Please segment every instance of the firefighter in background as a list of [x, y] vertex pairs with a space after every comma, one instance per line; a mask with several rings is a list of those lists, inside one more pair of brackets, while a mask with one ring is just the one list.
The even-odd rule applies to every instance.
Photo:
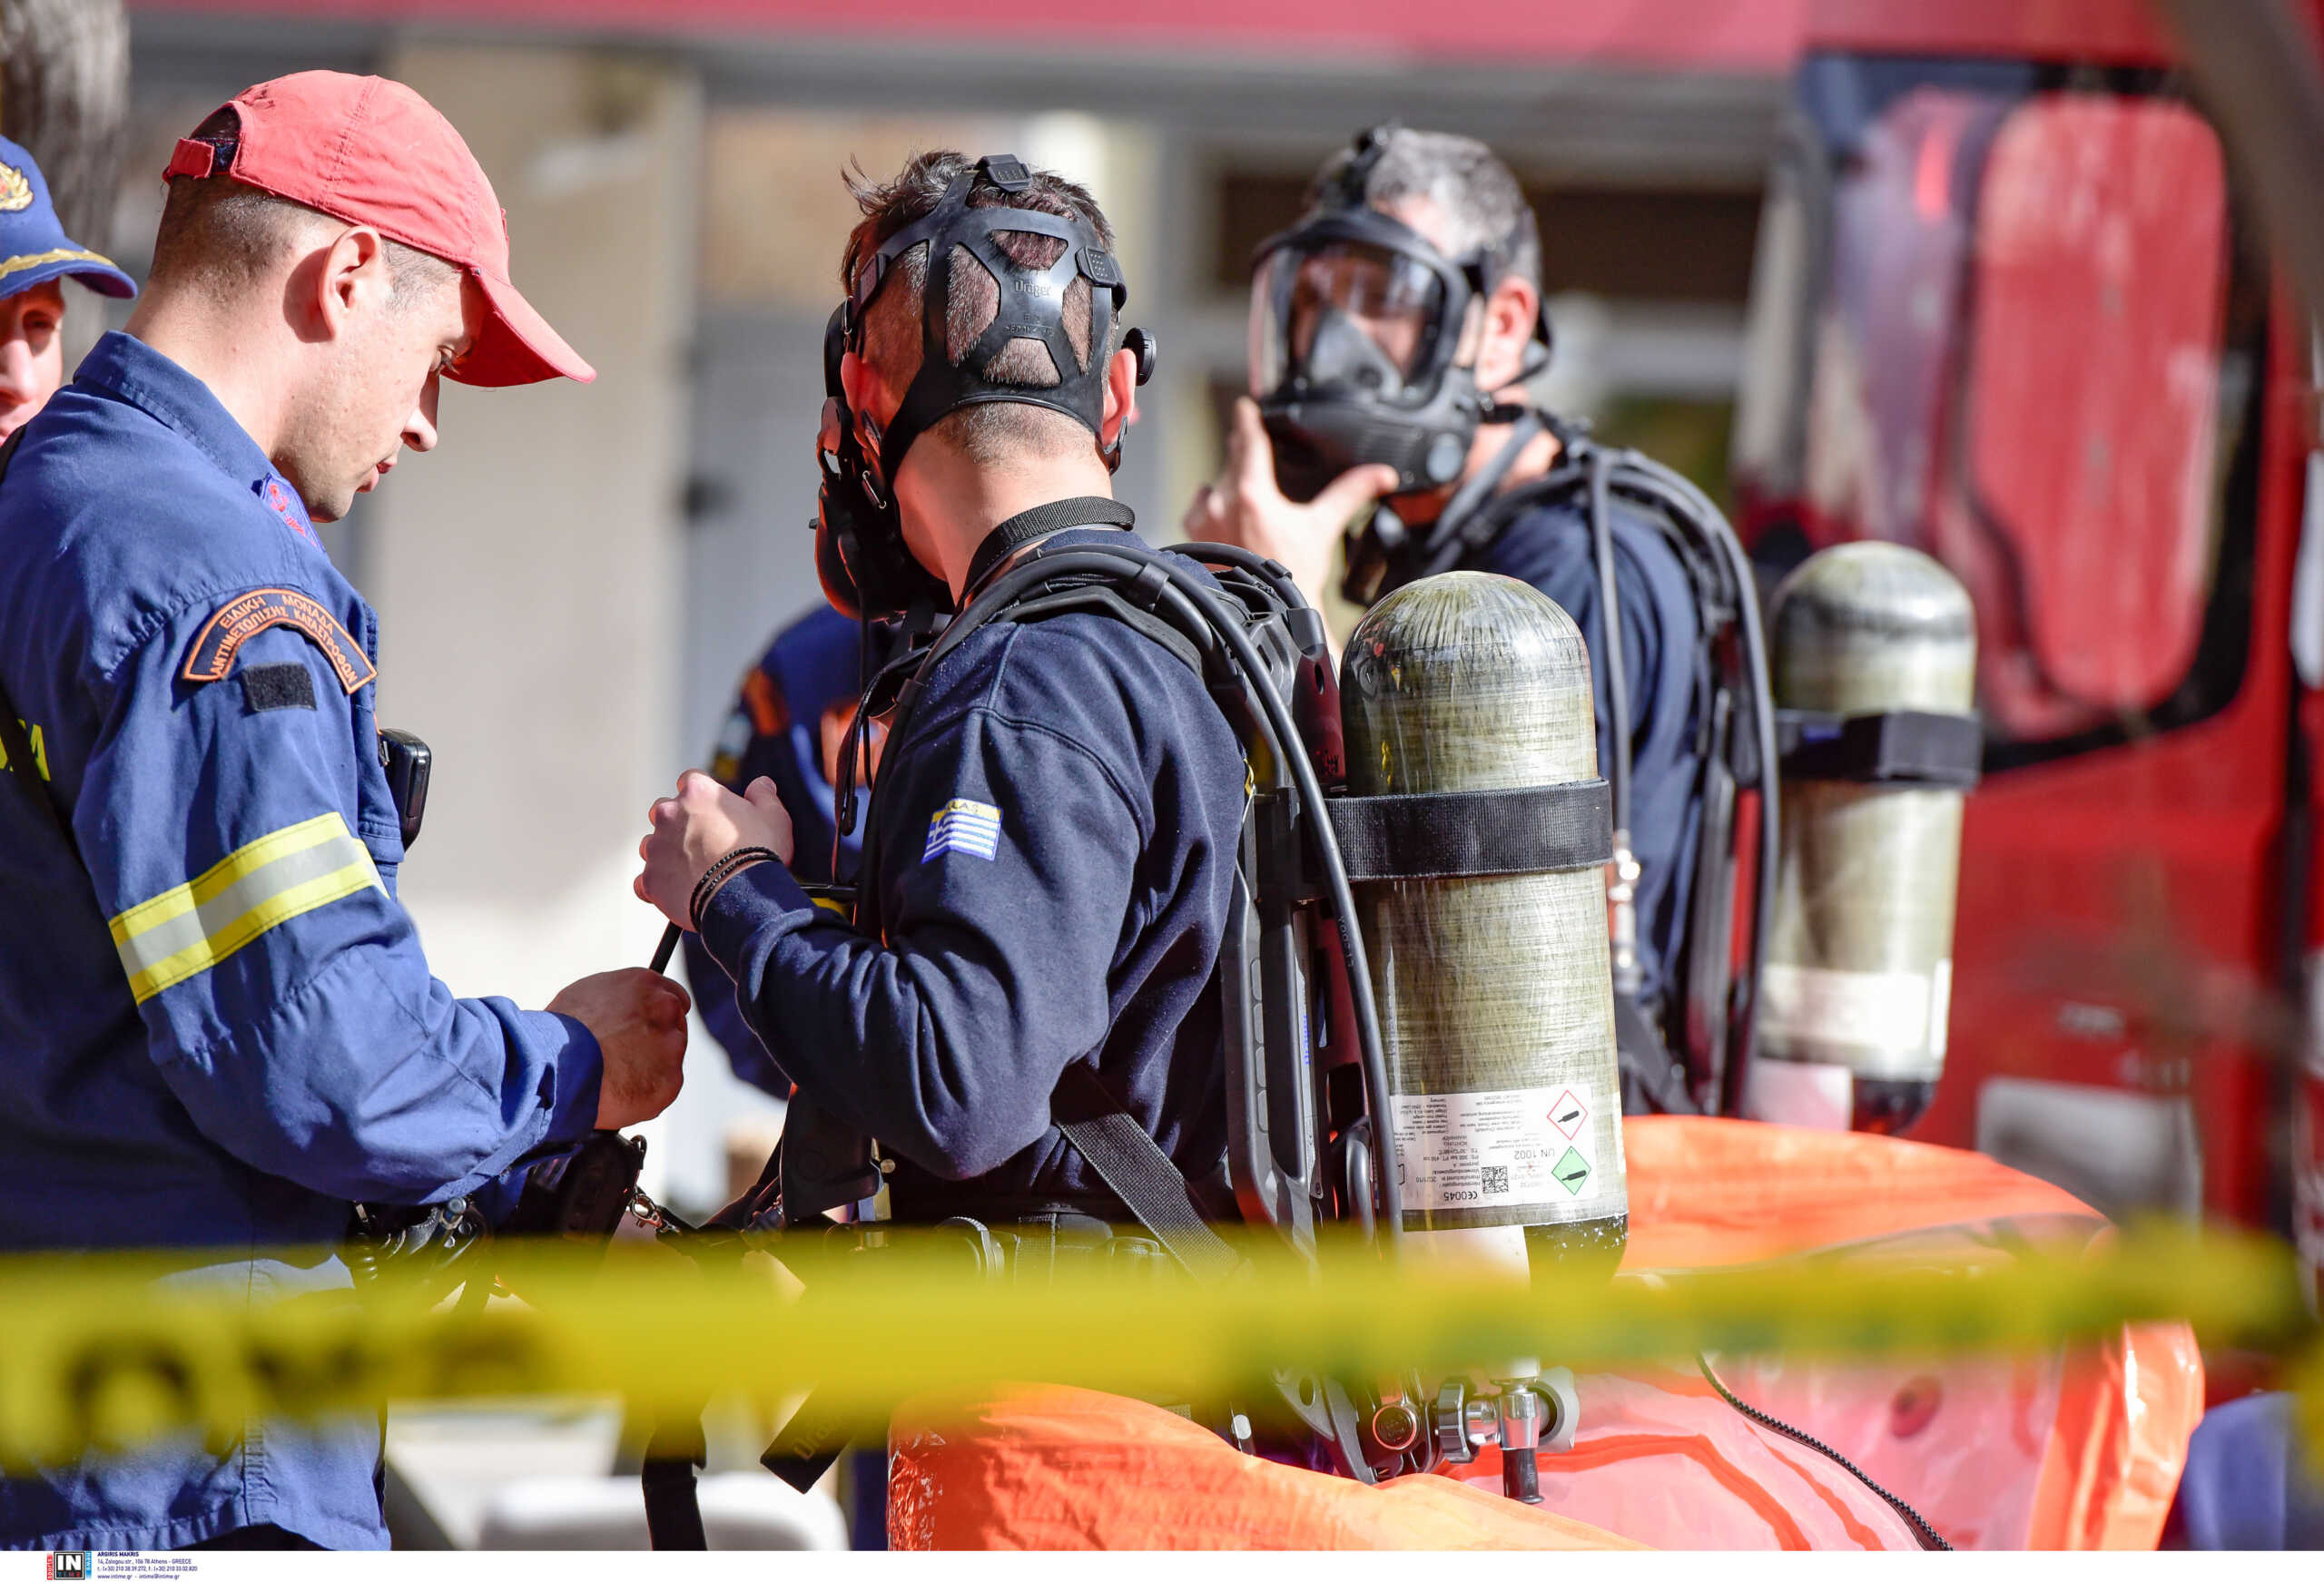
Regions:
[[[836, 811], [840, 753], [864, 686], [892, 654], [892, 626], [858, 624], [822, 604], [780, 627], [743, 678], [710, 757], [708, 772], [720, 785], [737, 794], [762, 777], [773, 782], [793, 823], [793, 873], [806, 884], [852, 884], [861, 848], [864, 791], [854, 791], [856, 820], [842, 834]], [[724, 1049], [735, 1076], [778, 1098], [789, 1098], [791, 1084], [745, 1023], [730, 979], [695, 933], [684, 938], [686, 978], [704, 1026]], [[852, 1455], [854, 1548], [864, 1548], [884, 1540], [885, 1453], [875, 1449]], [[875, 768], [886, 729], [874, 722], [866, 727], [866, 762]]]
[[[805, 884], [851, 884], [862, 836], [859, 821], [841, 834], [836, 809], [840, 752], [863, 685], [890, 657], [891, 628], [878, 623], [866, 627], [822, 604], [780, 628], [744, 678], [709, 760], [709, 773], [719, 784], [738, 794], [757, 779], [770, 779], [793, 818], [795, 847], [791, 870]], [[787, 1097], [791, 1087], [742, 1018], [730, 980], [695, 934], [684, 939], [687, 978], [705, 1026], [725, 1050], [736, 1076], [778, 1097]], [[873, 723], [867, 730], [866, 760], [875, 765], [885, 728]], [[864, 797], [860, 788], [853, 798], [859, 820]]]
[[65, 236], [43, 175], [26, 150], [0, 138], [0, 440], [12, 434], [37, 413], [64, 383], [62, 328], [67, 308], [61, 282], [70, 277], [106, 297], [127, 300], [136, 294], [132, 280], [109, 260]]
[[[1198, 491], [1183, 524], [1188, 537], [1241, 545], [1283, 562], [1315, 604], [1350, 517], [1348, 595], [1363, 604], [1416, 577], [1457, 568], [1499, 573], [1532, 585], [1573, 616], [1591, 653], [1602, 764], [1612, 762], [1602, 594], [1585, 503], [1576, 489], [1528, 493], [1558, 462], [1567, 437], [1530, 404], [1524, 383], [1546, 367], [1550, 349], [1537, 221], [1513, 174], [1484, 144], [1467, 137], [1386, 126], [1369, 131], [1320, 170], [1301, 221], [1261, 245], [1253, 286], [1250, 396], [1237, 401], [1223, 473]], [[1627, 985], [1617, 946], [1626, 1109], [1692, 1108], [1661, 1028], [1686, 934], [1698, 840], [1701, 715], [1710, 686], [1699, 603], [1680, 556], [1652, 522], [1617, 500], [1610, 510], [1633, 785], [1629, 846], [1635, 858], [1635, 964]]]
[[2206, 1413], [2193, 1433], [2183, 1474], [2172, 1503], [2164, 1547], [2197, 1549], [2324, 1549], [2324, 1473], [2310, 1465], [2296, 1420], [2294, 1398], [2283, 1392], [2264, 1392], [2220, 1405]]

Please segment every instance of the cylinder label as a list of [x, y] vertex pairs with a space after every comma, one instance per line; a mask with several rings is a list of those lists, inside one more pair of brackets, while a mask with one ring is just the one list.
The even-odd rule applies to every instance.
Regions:
[[1600, 1141], [1605, 1126], [1619, 1121], [1599, 1114], [1605, 1101], [1585, 1097], [1578, 1086], [1436, 1095], [1397, 1095], [1393, 1098], [1395, 1140], [1403, 1207], [1409, 1213], [1505, 1207], [1568, 1208], [1592, 1200], [1607, 1190], [1608, 1159]]
[[1869, 972], [1813, 968], [1770, 962], [1765, 968], [1761, 989], [1760, 1022], [1763, 1032], [1827, 1046], [1839, 1046], [1910, 1055], [1925, 1051], [1942, 1058], [1949, 1006], [1950, 960], [1933, 974], [1895, 971]]

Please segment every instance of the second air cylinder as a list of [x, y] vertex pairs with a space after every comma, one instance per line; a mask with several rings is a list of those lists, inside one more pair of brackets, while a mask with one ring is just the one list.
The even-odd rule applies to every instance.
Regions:
[[[1760, 1000], [1758, 1051], [1767, 1064], [1752, 1074], [1751, 1113], [1765, 1118], [1889, 1133], [1903, 1131], [1929, 1105], [1944, 1066], [1965, 799], [1981, 741], [1972, 709], [1976, 668], [1972, 603], [1959, 581], [1932, 557], [1901, 545], [1867, 541], [1826, 548], [1787, 577], [1772, 600], [1773, 683], [1777, 708], [1807, 723], [1810, 752], [1787, 760], [1781, 791], [1781, 856]], [[1959, 762], [1933, 762], [1949, 751]]]

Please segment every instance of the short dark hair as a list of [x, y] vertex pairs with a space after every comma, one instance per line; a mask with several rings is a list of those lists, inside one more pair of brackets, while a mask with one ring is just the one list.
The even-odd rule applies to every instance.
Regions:
[[[856, 165], [842, 176], [865, 218], [850, 235], [841, 265], [842, 290], [852, 291], [860, 272], [888, 238], [933, 211], [953, 182], [975, 169], [975, 162], [958, 151], [941, 150], [917, 154], [889, 182], [875, 182]], [[899, 388], [908, 385], [921, 365], [928, 249], [924, 242], [900, 255], [895, 273], [870, 305], [864, 327], [863, 356]], [[1080, 427], [1061, 414], [1019, 403], [993, 401], [955, 410], [931, 427], [980, 465], [996, 465], [1036, 447], [1056, 445]], [[1088, 190], [1053, 172], [1032, 170], [1028, 188], [1006, 192], [978, 171], [968, 192], [970, 207], [1021, 207], [1088, 225], [1108, 252], [1115, 243], [1110, 226]], [[956, 365], [973, 348], [999, 311], [999, 290], [986, 268], [967, 248], [954, 248], [945, 329], [948, 359]], [[1030, 388], [1054, 388], [1062, 378], [1045, 344], [1022, 337], [1011, 340], [980, 371], [989, 382]], [[1114, 327], [1102, 348], [1091, 347], [1092, 308], [1089, 281], [1077, 275], [1063, 292], [1060, 320], [1082, 370], [1097, 357], [1108, 359], [1118, 345], [1119, 327]], [[1003, 254], [1023, 268], [1042, 270], [1055, 263], [1067, 244], [1060, 239], [1029, 232], [1001, 231], [993, 235]]]
[[[1408, 197], [1428, 197], [1446, 217], [1452, 257], [1479, 251], [1491, 254], [1498, 270], [1526, 280], [1539, 291], [1542, 283], [1541, 249], [1536, 218], [1514, 173], [1484, 142], [1463, 135], [1397, 127], [1387, 133], [1385, 148], [1366, 176], [1362, 199], [1368, 205], [1380, 208]], [[1340, 183], [1355, 152], [1351, 147], [1334, 155], [1319, 172], [1307, 194], [1312, 205]]]
[[[314, 221], [340, 224], [321, 211], [221, 174], [197, 178], [181, 174], [169, 179], [166, 202], [156, 237], [152, 274], [155, 280], [196, 282], [222, 296], [243, 289], [261, 278], [300, 229]], [[392, 288], [391, 301], [399, 302], [458, 276], [458, 266], [389, 238], [385, 249]], [[192, 133], [193, 139], [227, 150], [240, 135], [239, 113], [229, 105], [210, 116]]]

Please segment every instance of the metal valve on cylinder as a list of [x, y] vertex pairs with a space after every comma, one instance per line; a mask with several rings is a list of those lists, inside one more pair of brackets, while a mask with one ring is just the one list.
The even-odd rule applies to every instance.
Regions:
[[1544, 1394], [1527, 1382], [1504, 1381], [1493, 1400], [1498, 1418], [1500, 1441], [1502, 1452], [1504, 1494], [1525, 1503], [1539, 1503], [1538, 1459], [1545, 1422], [1551, 1411]]
[[1441, 1386], [1430, 1418], [1434, 1448], [1439, 1462], [1468, 1464], [1484, 1446], [1498, 1445], [1502, 1454], [1503, 1493], [1526, 1503], [1539, 1503], [1538, 1457], [1541, 1450], [1561, 1451], [1572, 1449], [1579, 1413], [1571, 1371], [1559, 1367], [1528, 1378], [1496, 1381], [1492, 1393], [1472, 1395], [1467, 1381], [1450, 1379]]

